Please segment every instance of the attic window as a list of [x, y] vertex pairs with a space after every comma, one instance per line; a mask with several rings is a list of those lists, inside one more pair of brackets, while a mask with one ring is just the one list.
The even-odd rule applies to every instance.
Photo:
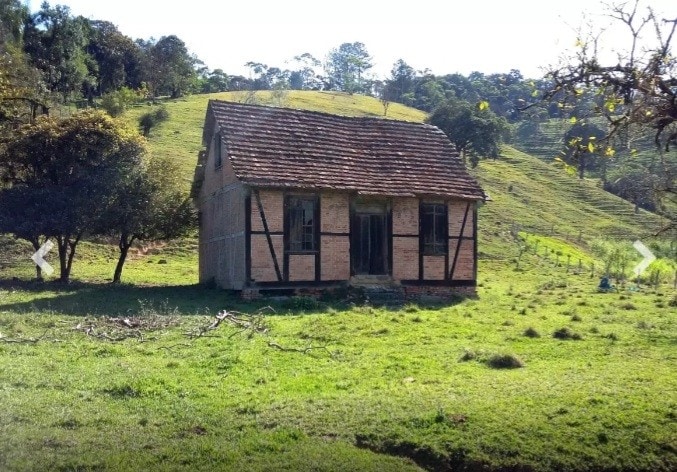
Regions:
[[448, 227], [448, 220], [447, 207], [445, 204], [429, 203], [422, 203], [420, 207], [421, 229], [422, 249], [424, 255], [444, 255], [447, 253]]
[[214, 139], [214, 155], [215, 169], [219, 169], [222, 165], [222, 146], [221, 133], [216, 133]]
[[317, 251], [319, 247], [319, 218], [318, 211], [319, 207], [317, 197], [313, 196], [286, 196], [285, 209], [285, 233], [287, 244], [287, 251], [294, 253], [312, 253]]

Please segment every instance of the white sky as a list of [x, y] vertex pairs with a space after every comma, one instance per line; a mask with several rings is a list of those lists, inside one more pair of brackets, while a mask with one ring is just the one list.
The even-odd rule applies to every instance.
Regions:
[[[400, 58], [419, 71], [428, 67], [434, 74], [482, 72], [486, 74], [519, 69], [525, 77], [540, 78], [542, 68], [555, 63], [563, 51], [572, 49], [576, 42], [576, 30], [585, 23], [606, 26], [611, 22], [603, 13], [603, 3], [596, 0], [491, 0], [439, 1], [429, 0], [407, 1], [342, 0], [338, 1], [298, 0], [187, 0], [60, 0], [49, 3], [69, 5], [72, 14], [113, 22], [122, 33], [135, 39], [176, 35], [211, 69], [221, 68], [228, 74], [249, 75], [244, 63], [252, 61], [285, 68], [285, 61], [307, 51], [322, 61], [330, 49], [346, 42], [362, 41], [374, 60], [373, 74], [378, 78], [386, 78], [394, 62]], [[677, 3], [673, 0], [643, 0], [644, 4], [673, 18], [677, 17]], [[33, 12], [38, 9], [42, 0], [27, 0]], [[613, 35], [608, 33], [608, 42], [614, 42]]]

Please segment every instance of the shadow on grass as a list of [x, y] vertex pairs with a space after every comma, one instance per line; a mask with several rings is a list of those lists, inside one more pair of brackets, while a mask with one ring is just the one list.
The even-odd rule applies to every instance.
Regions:
[[[319, 300], [306, 297], [266, 297], [253, 301], [242, 300], [236, 292], [204, 287], [199, 285], [155, 286], [82, 282], [76, 281], [66, 284], [55, 282], [43, 282], [0, 279], [0, 290], [22, 292], [18, 297], [20, 301], [0, 302], [0, 311], [19, 313], [46, 313], [73, 316], [140, 316], [146, 314], [201, 315], [213, 315], [222, 310], [253, 313], [266, 307], [273, 308], [264, 312], [271, 315], [317, 314], [333, 310], [340, 311], [355, 308], [369, 311], [379, 308], [363, 304], [362, 300], [339, 297], [323, 297]], [[388, 310], [418, 311], [418, 309], [435, 310], [459, 303], [463, 300], [459, 299], [451, 303], [441, 304], [432, 303], [428, 304], [382, 307]]]

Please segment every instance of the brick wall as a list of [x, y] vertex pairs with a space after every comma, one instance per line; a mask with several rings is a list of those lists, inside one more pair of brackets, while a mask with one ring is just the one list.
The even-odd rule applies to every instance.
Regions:
[[419, 241], [418, 237], [393, 237], [393, 278], [396, 280], [405, 280], [418, 279], [419, 271], [418, 272], [419, 256]]
[[393, 234], [398, 235], [418, 235], [419, 229], [418, 217], [419, 205], [419, 200], [415, 198], [395, 198], [392, 203], [392, 218]]
[[464, 237], [472, 237], [473, 233], [473, 221], [474, 211], [473, 213], [474, 203], [462, 201], [450, 201], [448, 208], [448, 213], [449, 233], [450, 237], [456, 237], [460, 235], [461, 230], [466, 209], [469, 206], [468, 214], [463, 234]]
[[[461, 246], [456, 263], [452, 280], [473, 280], [475, 272], [474, 247], [474, 241], [470, 240], [461, 240]], [[456, 250], [457, 241], [453, 240], [450, 243], [450, 253], [451, 261], [453, 261], [453, 256]]]
[[327, 192], [321, 193], [321, 232], [340, 233], [348, 234], [350, 230], [350, 215], [349, 211], [350, 205], [350, 197], [348, 193]]
[[350, 246], [349, 237], [345, 236], [322, 236], [321, 243], [321, 280], [348, 280], [350, 277]]
[[[251, 234], [251, 278], [256, 282], [269, 282], [278, 281], [272, 257], [267, 240], [266, 236], [262, 234]], [[283, 236], [279, 235], [271, 235], [274, 250], [281, 273], [283, 269]]]
[[289, 280], [293, 282], [296, 281], [315, 281], [315, 255], [289, 255]]
[[[269, 231], [274, 232], [282, 232], [284, 228], [283, 225], [283, 213], [284, 197], [282, 191], [268, 190], [259, 190], [259, 194]], [[251, 204], [251, 227], [252, 231], [264, 231], [263, 221], [254, 195], [252, 191]]]
[[424, 280], [445, 280], [445, 257], [441, 256], [423, 256], [423, 276]]

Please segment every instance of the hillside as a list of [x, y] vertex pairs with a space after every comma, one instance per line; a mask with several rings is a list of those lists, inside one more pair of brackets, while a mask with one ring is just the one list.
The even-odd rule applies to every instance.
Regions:
[[[155, 154], [178, 160], [185, 172], [187, 186], [192, 179], [198, 152], [201, 148], [202, 128], [208, 101], [214, 99], [241, 102], [266, 104], [324, 112], [350, 116], [361, 116], [384, 117], [384, 109], [380, 101], [372, 97], [335, 92], [288, 91], [274, 96], [270, 91], [253, 92], [228, 92], [212, 94], [194, 95], [180, 99], [160, 102], [168, 109], [170, 119], [152, 130], [149, 137], [150, 150]], [[391, 103], [387, 111], [386, 118], [410, 121], [423, 121], [427, 113], [396, 103]], [[124, 117], [136, 126], [139, 116], [156, 107], [149, 105], [132, 108]]]
[[[543, 233], [578, 234], [582, 231], [584, 237], [606, 237], [630, 239], [647, 236], [656, 232], [661, 225], [662, 219], [646, 211], [635, 213], [631, 204], [600, 189], [593, 181], [582, 181], [539, 159], [506, 146], [499, 160], [483, 161], [474, 173], [493, 200], [481, 209], [481, 227], [485, 240], [492, 241], [492, 236], [502, 227], [515, 224]], [[201, 147], [202, 123], [208, 99], [217, 99], [239, 101], [252, 100], [252, 95], [245, 92], [227, 92], [218, 94], [190, 96], [180, 100], [163, 102], [170, 114], [170, 119], [152, 131], [149, 140], [152, 152], [180, 160], [187, 184], [191, 181], [197, 154]], [[277, 105], [352, 116], [383, 116], [383, 107], [380, 101], [371, 97], [331, 92], [290, 91], [282, 98], [273, 96], [272, 92], [256, 92], [253, 97], [256, 103]], [[413, 121], [424, 121], [426, 113], [394, 102], [388, 109], [386, 118]], [[146, 107], [132, 109], [126, 117], [135, 122]]]
[[[638, 238], [647, 239], [659, 229], [664, 220], [645, 210], [635, 214], [632, 204], [602, 190], [592, 181], [582, 181], [565, 173], [562, 169], [506, 145], [500, 159], [484, 161], [473, 172], [492, 199], [480, 209], [480, 257], [498, 258], [517, 251], [513, 236], [515, 229], [572, 240], [586, 250], [589, 240], [600, 238], [630, 241]], [[268, 92], [245, 93], [237, 92], [193, 96], [162, 102], [169, 112], [169, 119], [151, 130], [149, 137], [150, 153], [179, 161], [186, 188], [190, 186], [198, 152], [201, 148], [202, 125], [208, 100], [215, 99], [256, 102], [354, 116], [384, 116], [381, 101], [371, 97], [330, 92], [291, 91], [280, 97]], [[170, 283], [191, 284], [197, 282], [197, 253], [194, 238], [183, 242], [149, 248], [140, 248], [127, 264], [123, 277], [126, 282], [149, 284]], [[113, 247], [101, 247], [95, 244], [83, 244], [76, 255], [73, 274], [76, 280], [109, 281], [117, 250]], [[30, 278], [33, 273], [27, 254], [31, 252], [29, 247], [18, 248], [7, 237], [0, 241], [5, 250], [0, 267], [0, 274]], [[393, 102], [387, 110], [387, 118], [411, 121], [424, 121], [426, 113]], [[124, 117], [131, 123], [136, 124], [140, 115], [160, 105], [143, 105], [131, 109]], [[158, 268], [146, 262], [170, 261], [158, 274]]]

